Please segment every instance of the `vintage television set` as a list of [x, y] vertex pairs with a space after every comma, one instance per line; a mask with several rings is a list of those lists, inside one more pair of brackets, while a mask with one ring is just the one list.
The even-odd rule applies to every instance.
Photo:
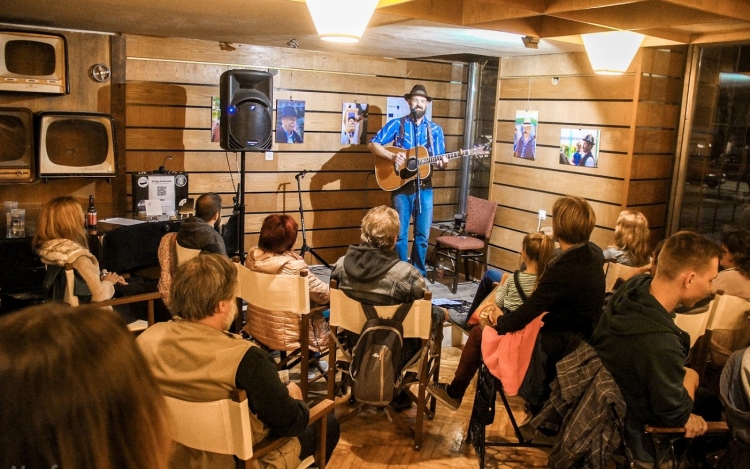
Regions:
[[39, 178], [84, 177], [114, 177], [116, 173], [114, 130], [114, 120], [108, 114], [92, 113], [45, 112], [39, 114], [37, 119], [38, 135], [37, 147]]
[[33, 131], [33, 114], [31, 110], [26, 108], [0, 108], [0, 183], [12, 182], [19, 183], [32, 181], [36, 178]]
[[10, 91], [61, 94], [69, 94], [69, 84], [67, 54], [67, 43], [65, 37], [59, 34], [24, 31], [0, 30], [0, 91]]

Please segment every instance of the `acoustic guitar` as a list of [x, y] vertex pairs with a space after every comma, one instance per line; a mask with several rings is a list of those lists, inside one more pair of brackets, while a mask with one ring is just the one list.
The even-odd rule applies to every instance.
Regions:
[[439, 161], [444, 157], [451, 159], [466, 156], [487, 157], [490, 153], [488, 144], [469, 149], [434, 156], [418, 157], [415, 155], [429, 155], [426, 147], [420, 146], [407, 150], [391, 146], [384, 147], [393, 153], [405, 152], [407, 156], [405, 163], [400, 167], [394, 162], [375, 156], [375, 170], [377, 183], [384, 191], [393, 191], [398, 189], [416, 178], [418, 169], [420, 178], [428, 178], [431, 173], [431, 164]]

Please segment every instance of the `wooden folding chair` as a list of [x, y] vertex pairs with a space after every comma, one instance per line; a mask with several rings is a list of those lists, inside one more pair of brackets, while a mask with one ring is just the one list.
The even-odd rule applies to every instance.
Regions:
[[[414, 438], [414, 451], [420, 451], [423, 440], [423, 422], [425, 414], [431, 420], [434, 416], [436, 401], [425, 392], [430, 379], [437, 383], [440, 363], [440, 342], [431, 337], [431, 296], [431, 292], [425, 292], [424, 299], [415, 301], [403, 322], [403, 338], [421, 338], [421, 348], [408, 362], [401, 371], [402, 377], [400, 388], [417, 404], [415, 423], [410, 427], [405, 420], [388, 405], [384, 409], [388, 419], [408, 431]], [[331, 281], [331, 302], [329, 346], [328, 399], [334, 399], [337, 393], [335, 378], [337, 372], [341, 372], [341, 383], [345, 389], [346, 383], [350, 382], [349, 367], [351, 360], [350, 351], [341, 346], [338, 336], [338, 332], [349, 331], [359, 335], [366, 321], [365, 313], [360, 302], [347, 297], [345, 293], [338, 289], [335, 281]], [[379, 317], [391, 319], [400, 305], [374, 307]], [[353, 417], [367, 406], [361, 404], [358, 409], [339, 418], [340, 421]], [[413, 393], [410, 388], [413, 383], [418, 385], [417, 394]], [[341, 352], [341, 356], [337, 358], [337, 351]]]
[[[316, 331], [310, 327], [311, 319], [318, 315], [322, 321], [322, 311], [327, 307], [321, 306], [311, 309], [309, 297], [309, 281], [306, 270], [297, 275], [274, 275], [251, 271], [240, 264], [235, 263], [239, 273], [238, 280], [237, 297], [247, 301], [247, 320], [243, 330], [262, 346], [268, 349], [281, 351], [284, 356], [277, 365], [278, 370], [289, 369], [300, 363], [300, 387], [304, 400], [308, 399], [309, 384], [327, 377], [317, 363], [328, 346], [328, 339], [324, 336], [318, 337]], [[311, 364], [321, 373], [309, 380], [308, 373]], [[315, 355], [311, 359], [311, 351]]]
[[690, 338], [690, 346], [692, 349], [699, 337], [704, 336], [711, 313], [710, 308], [705, 308], [692, 312], [680, 313], [675, 315], [675, 324], [681, 329], [689, 334]]
[[612, 292], [618, 280], [626, 281], [635, 275], [648, 271], [649, 266], [639, 267], [633, 267], [607, 260], [604, 265], [605, 271], [605, 292]]
[[[234, 389], [229, 399], [207, 402], [198, 402], [186, 401], [165, 396], [166, 403], [171, 415], [173, 440], [189, 448], [220, 454], [234, 455], [244, 462], [244, 468], [251, 469], [255, 461], [280, 447], [294, 437], [271, 439], [267, 437], [253, 448], [253, 443], [249, 409], [246, 392], [240, 389]], [[324, 400], [310, 410], [309, 422], [316, 424], [316, 453], [302, 461], [298, 469], [310, 467], [314, 462], [318, 468], [324, 468], [326, 464], [326, 414], [334, 409], [334, 401]]]
[[[679, 456], [675, 451], [674, 445], [678, 441], [684, 439], [685, 431], [685, 427], [659, 427], [648, 425], [644, 425], [644, 432], [650, 435], [655, 453], [653, 469], [660, 469], [664, 463], [671, 459], [673, 468], [685, 467], [683, 461], [687, 456], [688, 451], [686, 450]], [[716, 436], [724, 436], [729, 437], [729, 429], [726, 422], [706, 422], [708, 426], [708, 431], [701, 437]]]

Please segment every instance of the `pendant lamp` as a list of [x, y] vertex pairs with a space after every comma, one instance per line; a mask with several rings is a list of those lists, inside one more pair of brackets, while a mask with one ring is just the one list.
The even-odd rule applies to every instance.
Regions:
[[319, 36], [323, 40], [344, 43], [355, 43], [360, 40], [376, 8], [404, 3], [412, 0], [295, 0], [306, 2]]
[[600, 33], [582, 34], [581, 36], [587, 54], [592, 67], [597, 75], [621, 75], [627, 70], [644, 39], [644, 35], [628, 31], [609, 31]]

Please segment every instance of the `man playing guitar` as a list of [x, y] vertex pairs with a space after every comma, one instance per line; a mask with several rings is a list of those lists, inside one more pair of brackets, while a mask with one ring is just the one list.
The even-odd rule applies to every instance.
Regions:
[[[405, 150], [426, 148], [428, 154], [411, 154], [414, 165], [417, 159], [429, 156], [441, 155], [445, 153], [445, 142], [443, 130], [440, 126], [426, 119], [425, 114], [428, 104], [432, 99], [427, 93], [424, 85], [418, 84], [413, 87], [410, 93], [403, 95], [410, 107], [410, 114], [401, 118], [389, 121], [371, 140], [367, 147], [378, 157], [392, 162], [395, 168], [403, 168], [407, 161], [407, 151], [394, 152], [383, 146], [392, 142], [397, 147]], [[433, 194], [431, 178], [429, 174], [424, 178], [417, 169], [415, 178], [392, 192], [392, 206], [399, 213], [400, 229], [396, 242], [395, 249], [402, 261], [408, 261], [408, 231], [410, 220], [414, 218], [414, 241], [411, 258], [413, 264], [422, 274], [426, 275], [425, 261], [428, 245], [428, 241], [433, 215]], [[448, 162], [448, 158], [444, 157], [433, 164], [439, 169], [444, 169]]]

